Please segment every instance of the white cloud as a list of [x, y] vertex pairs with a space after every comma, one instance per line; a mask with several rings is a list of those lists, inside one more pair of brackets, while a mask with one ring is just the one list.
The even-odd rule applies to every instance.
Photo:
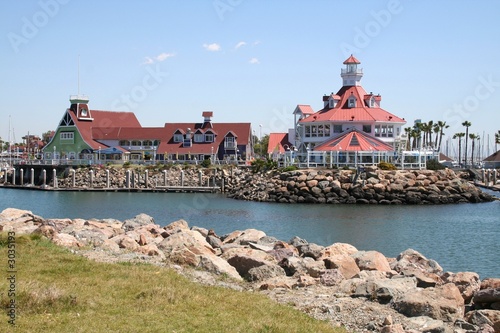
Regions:
[[241, 47], [246, 45], [247, 43], [243, 41], [242, 41], [238, 43], [237, 43], [235, 47], [235, 49], [237, 49]]
[[252, 57], [249, 61], [250, 64], [260, 64], [260, 61], [258, 59], [254, 57], [253, 59]]
[[258, 40], [254, 42], [253, 45], [255, 46], [260, 44], [261, 42]]
[[163, 61], [171, 57], [175, 56], [175, 54], [171, 53], [162, 53], [155, 57], [156, 60], [161, 62], [162, 61]]
[[220, 46], [220, 45], [216, 43], [211, 43], [213, 44], [203, 44], [203, 47], [208, 51], [213, 51], [211, 52], [219, 51], [221, 47]]
[[171, 57], [173, 57], [176, 55], [173, 53], [165, 53], [165, 52], [153, 57], [146, 56], [144, 59], [144, 62], [140, 65], [148, 65], [152, 64], [156, 62], [161, 62]]
[[146, 65], [153, 64], [154, 62], [154, 60], [153, 59], [149, 57], [145, 57], [145, 59], [143, 63], [142, 64], [142, 65]]

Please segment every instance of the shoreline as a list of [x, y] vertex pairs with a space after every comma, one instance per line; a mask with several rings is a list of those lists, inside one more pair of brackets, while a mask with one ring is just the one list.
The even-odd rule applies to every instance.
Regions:
[[376, 167], [367, 167], [361, 172], [354, 170], [323, 169], [319, 170], [300, 170], [281, 172], [274, 170], [265, 172], [253, 173], [250, 168], [230, 168], [212, 169], [175, 167], [168, 170], [150, 169], [129, 170], [114, 168], [104, 168], [99, 166], [74, 169], [66, 169], [50, 181], [44, 180], [42, 185], [26, 184], [23, 178], [23, 185], [18, 185], [12, 182], [6, 182], [8, 177], [0, 177], [0, 188], [51, 191], [133, 192], [161, 192], [224, 193], [228, 198], [262, 202], [295, 203], [358, 204], [376, 204], [393, 205], [477, 203], [498, 200], [495, 196], [482, 192], [479, 187], [483, 187], [492, 190], [500, 190], [500, 185], [488, 186], [465, 179], [467, 173], [456, 174], [452, 169], [434, 171], [428, 170], [381, 170]]
[[[475, 272], [444, 272], [438, 263], [411, 249], [404, 251], [395, 258], [387, 258], [377, 251], [359, 251], [352, 245], [342, 243], [320, 246], [295, 236], [287, 242], [270, 237], [256, 229], [238, 230], [222, 236], [216, 235], [213, 231], [189, 225], [185, 220], [174, 221], [163, 228], [157, 225], [152, 217], [142, 214], [124, 221], [112, 219], [45, 219], [25, 210], [7, 209], [0, 213], [1, 231], [22, 234], [37, 234], [90, 259], [109, 262], [134, 261], [165, 265], [199, 282], [263, 293], [279, 302], [290, 304], [316, 318], [343, 325], [352, 331], [373, 330], [403, 329], [408, 332], [427, 331], [423, 328], [433, 327], [435, 332], [468, 327], [478, 330], [484, 323], [479, 324], [478, 318], [488, 317], [492, 328], [500, 324], [493, 318], [499, 318], [500, 311], [490, 308], [500, 301], [500, 295], [496, 294], [500, 287], [500, 276], [481, 279]], [[367, 307], [372, 308], [373, 314], [358, 309]], [[484, 302], [485, 294], [496, 302]], [[220, 276], [228, 277], [221, 283]]]

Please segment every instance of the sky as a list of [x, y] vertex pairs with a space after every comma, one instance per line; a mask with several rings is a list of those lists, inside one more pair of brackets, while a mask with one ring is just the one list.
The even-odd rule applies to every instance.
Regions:
[[342, 83], [340, 72], [344, 61], [351, 53], [360, 60], [364, 75], [360, 83], [366, 91], [382, 95], [381, 107], [413, 124], [416, 119], [448, 122], [445, 138], [466, 130], [460, 123], [471, 121], [469, 131], [493, 142], [493, 134], [500, 129], [500, 26], [497, 21], [500, 10], [500, 1], [476, 1], [354, 0], [350, 1], [242, 0], [173, 1], [91, 0], [3, 0], [0, 5], [0, 91], [0, 138], [12, 141], [21, 142], [21, 136], [55, 130], [69, 104], [69, 95], [83, 94], [88, 96], [90, 110], [133, 111], [143, 127], [161, 127], [166, 122], [200, 122], [202, 111], [214, 111], [213, 122], [250, 122], [257, 137], [272, 132], [284, 132], [293, 127], [293, 112], [297, 104], [309, 104], [316, 110], [322, 109], [322, 96], [340, 90]]

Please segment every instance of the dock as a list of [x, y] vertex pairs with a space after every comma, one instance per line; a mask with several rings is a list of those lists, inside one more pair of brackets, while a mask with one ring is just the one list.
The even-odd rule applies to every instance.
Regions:
[[71, 188], [73, 187], [65, 188], [59, 187], [55, 188], [50, 186], [32, 186], [10, 185], [6, 185], [0, 184], [0, 188], [4, 188], [24, 190], [54, 191], [63, 192], [159, 192], [182, 193], [218, 193], [222, 192], [220, 187], [194, 186], [160, 186], [153, 188], [115, 188], [93, 187], [79, 187]]

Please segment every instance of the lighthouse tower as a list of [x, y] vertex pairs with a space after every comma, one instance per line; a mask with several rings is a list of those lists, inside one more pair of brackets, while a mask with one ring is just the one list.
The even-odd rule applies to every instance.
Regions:
[[343, 80], [343, 86], [360, 86], [360, 81], [363, 75], [362, 69], [358, 69], [357, 65], [361, 62], [352, 55], [342, 63], [346, 65], [346, 67], [341, 69], [341, 76]]

